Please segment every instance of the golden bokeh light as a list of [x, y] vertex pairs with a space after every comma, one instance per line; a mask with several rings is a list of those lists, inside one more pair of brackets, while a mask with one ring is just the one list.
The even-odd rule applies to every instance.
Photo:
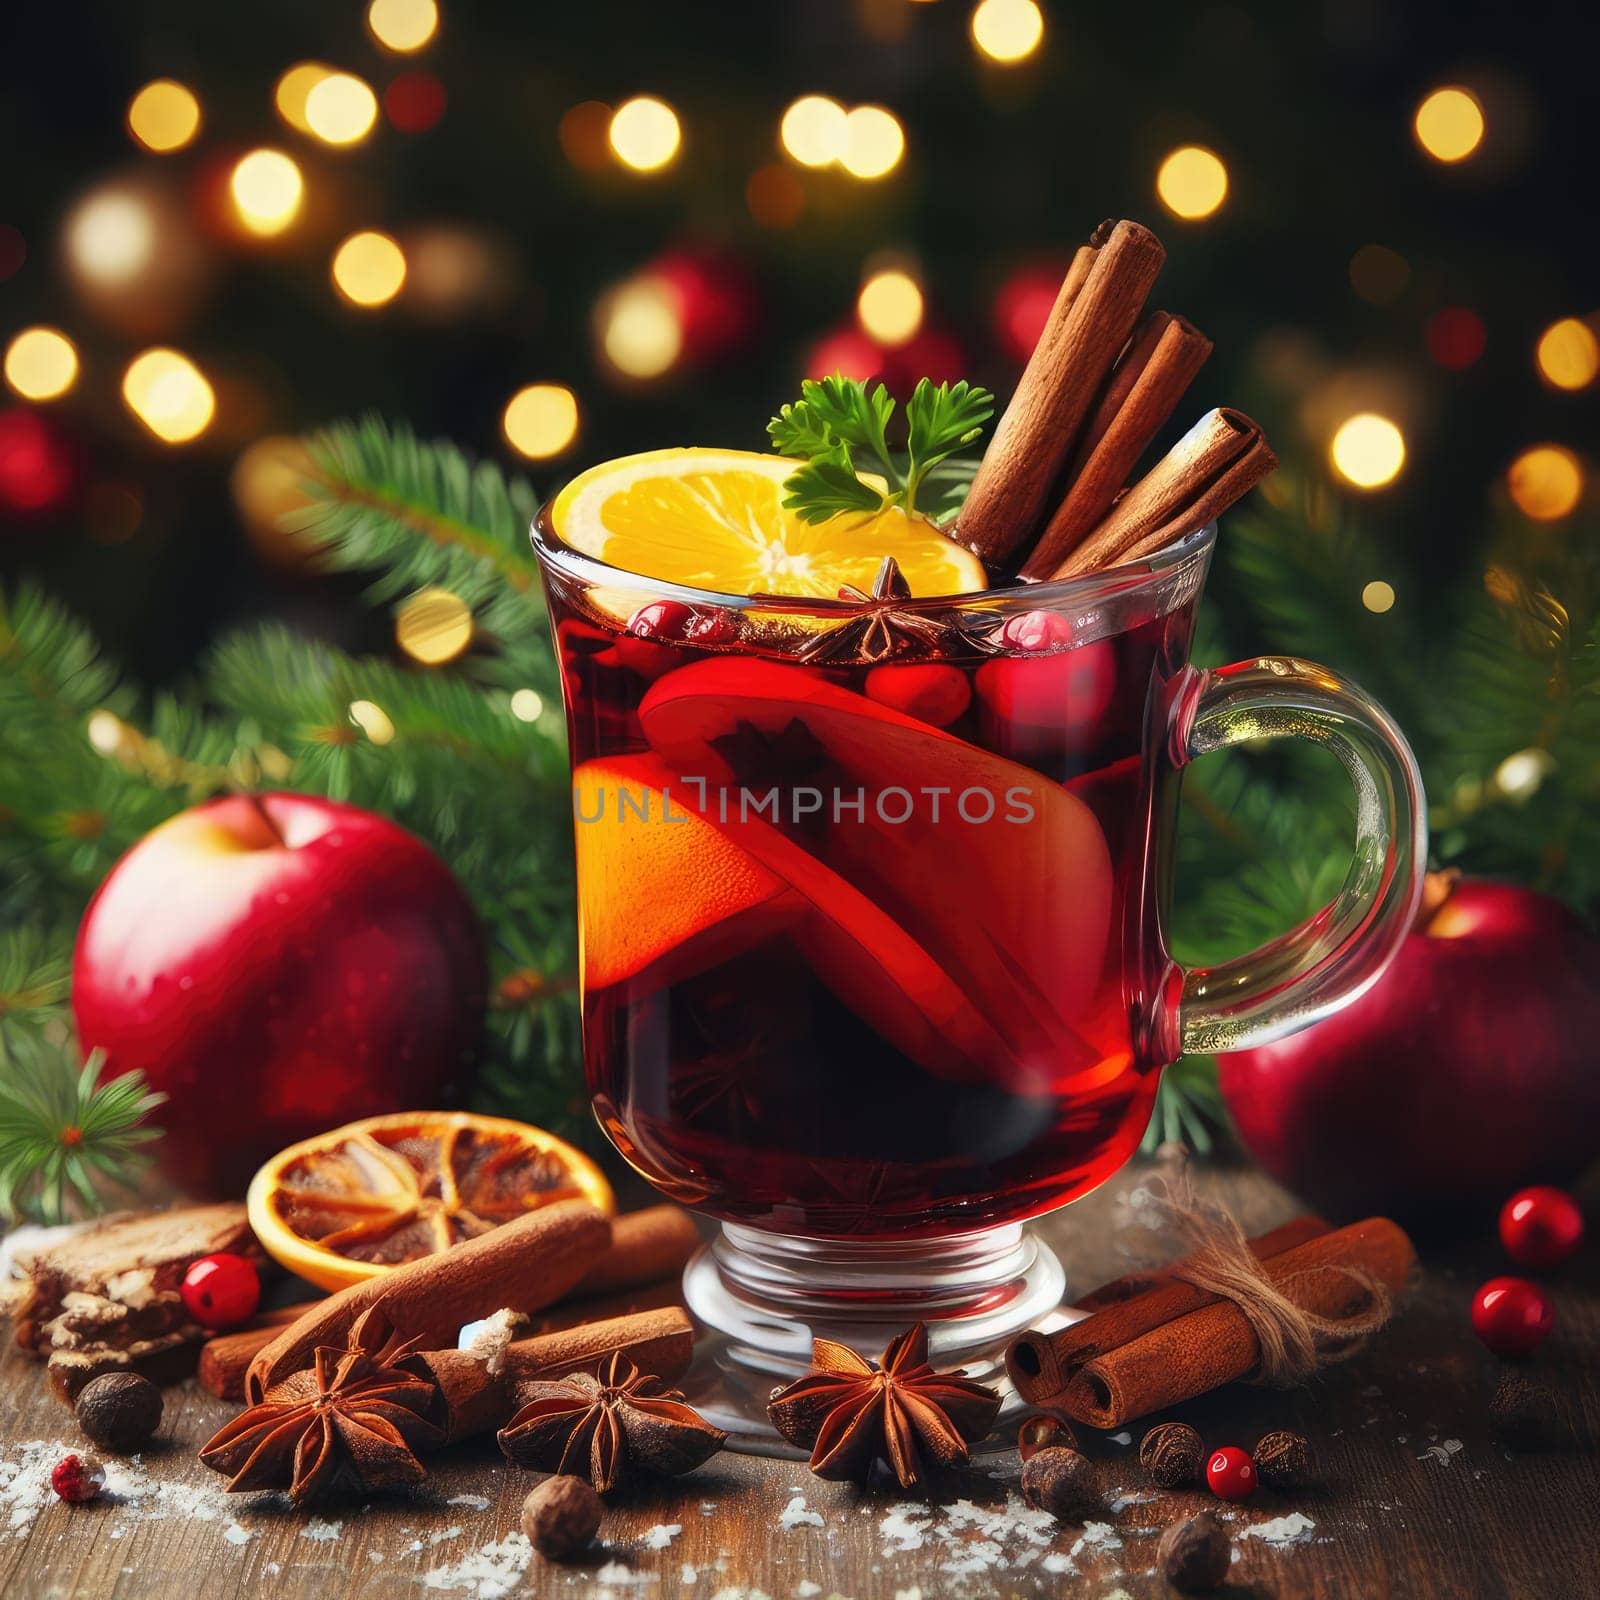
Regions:
[[1334, 433], [1329, 449], [1330, 461], [1340, 476], [1354, 487], [1369, 490], [1386, 486], [1398, 476], [1405, 462], [1406, 446], [1400, 429], [1390, 418], [1368, 411], [1347, 418]]
[[158, 439], [174, 444], [188, 442], [206, 431], [215, 413], [215, 395], [209, 382], [189, 359], [171, 348], [155, 347], [140, 354], [127, 366], [122, 383], [123, 398], [130, 409]]
[[973, 13], [970, 22], [971, 38], [980, 52], [995, 62], [1010, 64], [1026, 59], [1036, 51], [1043, 37], [1044, 19], [1036, 0], [982, 0]]
[[1434, 91], [1425, 97], [1414, 114], [1413, 127], [1418, 143], [1429, 156], [1442, 163], [1451, 164], [1465, 159], [1479, 148], [1485, 133], [1485, 120], [1481, 104], [1469, 90], [1460, 86], [1447, 86]]
[[645, 380], [662, 376], [675, 365], [684, 347], [680, 301], [669, 285], [656, 278], [645, 275], [623, 284], [602, 299], [596, 309], [596, 328], [603, 357], [618, 373], [629, 378]]
[[4, 356], [4, 376], [11, 389], [24, 399], [35, 401], [51, 400], [67, 393], [76, 381], [79, 365], [75, 346], [63, 333], [51, 327], [37, 326], [22, 330], [10, 342]]
[[847, 142], [847, 115], [844, 107], [830, 97], [819, 95], [806, 95], [797, 99], [786, 109], [780, 122], [779, 137], [782, 148], [794, 160], [807, 167], [820, 168], [830, 165], [842, 156]]
[[864, 104], [851, 110], [846, 117], [844, 146], [837, 158], [845, 170], [858, 179], [873, 180], [886, 176], [900, 164], [905, 152], [905, 136], [899, 120], [885, 107]]
[[1493, 779], [1494, 786], [1507, 798], [1516, 801], [1524, 801], [1532, 796], [1555, 769], [1557, 763], [1549, 751], [1536, 747], [1528, 747], [1505, 757], [1496, 768]]
[[99, 288], [115, 288], [132, 283], [154, 262], [158, 232], [152, 210], [146, 199], [133, 191], [113, 188], [96, 192], [79, 203], [67, 217], [63, 235], [66, 254], [76, 275]]
[[1565, 318], [1548, 327], [1537, 342], [1536, 362], [1540, 375], [1555, 388], [1574, 391], [1586, 388], [1600, 371], [1600, 341], [1586, 323], [1576, 318]]
[[1560, 445], [1542, 444], [1526, 449], [1512, 462], [1507, 475], [1507, 484], [1513, 501], [1526, 516], [1535, 520], [1550, 521], [1565, 517], [1575, 509], [1583, 493], [1584, 476], [1581, 464], [1572, 451]]
[[157, 79], [147, 84], [134, 95], [127, 110], [127, 125], [133, 138], [146, 149], [156, 153], [166, 153], [182, 149], [194, 139], [200, 128], [201, 112], [198, 100], [188, 88], [172, 79]]
[[1203, 146], [1191, 145], [1175, 149], [1161, 163], [1156, 180], [1157, 196], [1176, 217], [1186, 220], [1199, 220], [1214, 214], [1222, 204], [1228, 192], [1228, 174], [1224, 163], [1215, 152]]
[[396, 614], [395, 627], [397, 643], [404, 653], [424, 665], [435, 666], [445, 664], [459, 657], [470, 645], [473, 634], [473, 618], [470, 608], [451, 590], [432, 586], [419, 592], [405, 602]]
[[305, 100], [305, 119], [308, 131], [326, 143], [337, 146], [351, 145], [364, 139], [371, 130], [378, 116], [378, 100], [371, 87], [362, 79], [350, 73], [336, 72], [323, 77], [310, 88]]
[[274, 236], [289, 227], [299, 213], [304, 193], [304, 183], [298, 165], [286, 153], [270, 148], [259, 148], [243, 156], [235, 166], [230, 179], [230, 191], [237, 214], [247, 230], [262, 237]]
[[678, 152], [681, 142], [681, 129], [678, 117], [669, 105], [653, 96], [637, 96], [620, 105], [609, 119], [608, 138], [612, 151], [625, 166], [640, 172], [658, 171], [668, 165]]
[[892, 347], [907, 343], [921, 328], [924, 311], [924, 297], [916, 280], [903, 270], [887, 269], [873, 273], [864, 283], [858, 295], [857, 314], [862, 330], [880, 345]]
[[1370, 243], [1355, 251], [1348, 268], [1351, 285], [1357, 295], [1368, 303], [1380, 306], [1392, 305], [1404, 294], [1412, 275], [1411, 266], [1404, 256], [1391, 248], [1377, 243]]
[[305, 112], [311, 91], [320, 83], [336, 74], [336, 69], [325, 63], [314, 61], [305, 61], [292, 66], [280, 76], [274, 90], [274, 104], [279, 114], [290, 126], [303, 133], [312, 132]]
[[396, 730], [392, 720], [382, 708], [370, 700], [360, 699], [351, 702], [348, 708], [349, 718], [362, 732], [371, 743], [382, 746], [391, 743], [395, 736]]
[[277, 564], [292, 568], [303, 565], [311, 547], [297, 543], [288, 522], [304, 513], [313, 503], [305, 488], [315, 471], [315, 464], [303, 441], [289, 436], [265, 436], [254, 441], [239, 454], [230, 473], [230, 491], [241, 520], [259, 551]]
[[544, 712], [544, 699], [535, 689], [523, 688], [516, 691], [511, 695], [509, 706], [512, 714], [517, 720], [527, 723], [535, 723]]
[[1392, 609], [1396, 600], [1396, 592], [1390, 584], [1382, 580], [1374, 580], [1365, 585], [1361, 594], [1361, 602], [1365, 609], [1376, 614], [1383, 614]]
[[366, 14], [368, 28], [379, 43], [395, 53], [408, 54], [423, 49], [434, 37], [439, 27], [439, 12], [435, 0], [372, 0]]
[[576, 398], [571, 390], [560, 384], [538, 383], [521, 388], [509, 401], [503, 413], [502, 424], [506, 439], [520, 454], [540, 461], [557, 456], [570, 447], [577, 435], [579, 424], [579, 410]]
[[388, 303], [399, 293], [406, 279], [406, 258], [399, 244], [389, 235], [373, 230], [364, 230], [349, 236], [338, 248], [331, 263], [331, 275], [336, 288], [352, 304], [366, 308], [374, 308]]

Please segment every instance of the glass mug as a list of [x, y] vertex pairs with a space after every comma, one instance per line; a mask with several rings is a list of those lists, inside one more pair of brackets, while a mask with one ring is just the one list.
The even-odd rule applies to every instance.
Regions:
[[[572, 759], [585, 1071], [597, 1118], [620, 1152], [658, 1190], [724, 1224], [685, 1276], [690, 1309], [723, 1339], [723, 1364], [779, 1375], [806, 1364], [814, 1334], [873, 1352], [912, 1320], [928, 1321], [935, 1361], [991, 1370], [998, 1345], [1057, 1310], [1064, 1286], [1059, 1263], [1022, 1224], [1095, 1188], [1138, 1148], [1163, 1066], [1181, 1054], [1255, 1045], [1317, 1020], [1370, 985], [1403, 940], [1420, 892], [1426, 842], [1420, 775], [1403, 737], [1382, 709], [1337, 674], [1293, 658], [1264, 658], [1213, 672], [1188, 665], [1196, 610], [1214, 546], [1214, 525], [1135, 565], [1059, 582], [865, 609], [846, 601], [717, 595], [617, 571], [564, 546], [542, 513], [533, 528], [559, 656]], [[1261, 949], [1213, 968], [1180, 968], [1164, 936], [1180, 773], [1192, 758], [1244, 741], [1293, 735], [1336, 753], [1358, 791], [1355, 853], [1340, 895], [1308, 922]]]

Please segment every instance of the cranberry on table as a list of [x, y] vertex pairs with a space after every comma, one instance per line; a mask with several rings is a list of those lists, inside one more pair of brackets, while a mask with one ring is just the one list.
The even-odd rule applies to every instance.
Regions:
[[1541, 1287], [1524, 1279], [1506, 1276], [1489, 1280], [1474, 1295], [1471, 1306], [1471, 1320], [1477, 1336], [1494, 1353], [1504, 1356], [1526, 1355], [1542, 1343], [1553, 1327], [1554, 1309], [1549, 1296]]
[[61, 1500], [76, 1504], [97, 1499], [105, 1483], [104, 1470], [95, 1458], [69, 1454], [61, 1459], [52, 1469], [50, 1477], [51, 1487]]
[[217, 1329], [232, 1327], [247, 1320], [254, 1314], [260, 1299], [260, 1280], [255, 1264], [244, 1256], [227, 1252], [219, 1252], [198, 1259], [189, 1267], [180, 1287], [180, 1294], [191, 1318], [202, 1327]]
[[1256, 1466], [1250, 1454], [1241, 1448], [1229, 1446], [1214, 1450], [1207, 1461], [1206, 1476], [1209, 1487], [1218, 1497], [1231, 1501], [1245, 1499], [1256, 1489], [1258, 1480]]
[[1584, 1218], [1576, 1201], [1566, 1191], [1550, 1186], [1534, 1186], [1519, 1191], [1506, 1202], [1499, 1215], [1499, 1234], [1507, 1254], [1522, 1267], [1547, 1270], [1563, 1262], [1575, 1252], [1584, 1237]]

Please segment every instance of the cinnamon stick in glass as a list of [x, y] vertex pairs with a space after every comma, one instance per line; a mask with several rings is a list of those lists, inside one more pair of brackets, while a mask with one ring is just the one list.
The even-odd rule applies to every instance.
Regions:
[[1014, 393], [991, 438], [958, 519], [957, 537], [993, 565], [1030, 546], [1039, 532], [1056, 488], [1081, 439], [1083, 426], [1108, 375], [1134, 329], [1166, 253], [1152, 232], [1127, 220], [1097, 230], [1091, 242], [1092, 260], [1080, 250]]
[[1141, 456], [1168, 419], [1213, 348], [1211, 342], [1185, 319], [1158, 310], [1137, 330], [1106, 384], [1069, 471], [1066, 491], [1029, 558], [1020, 568], [1023, 577], [1042, 579], [1052, 576], [1072, 551], [1105, 517]]
[[1258, 424], [1237, 410], [1219, 408], [1205, 415], [1149, 473], [1122, 496], [1089, 535], [1048, 576], [1064, 578], [1107, 568], [1148, 555], [1174, 540], [1199, 530], [1239, 499], [1278, 464]]
[[[1107, 1430], [1252, 1375], [1261, 1356], [1252, 1324], [1232, 1301], [1218, 1299], [1110, 1348], [1102, 1346], [1090, 1360], [1061, 1372], [1061, 1387], [1048, 1389], [1034, 1381], [1024, 1393], [1035, 1404], [1061, 1410], [1089, 1426]], [[1271, 1257], [1263, 1262], [1263, 1275], [1294, 1304], [1313, 1316], [1352, 1321], [1371, 1311], [1372, 1292], [1342, 1268], [1366, 1276], [1395, 1295], [1403, 1289], [1415, 1264], [1415, 1253], [1405, 1233], [1388, 1219], [1373, 1218], [1320, 1236]], [[1076, 1326], [1081, 1338], [1089, 1322], [1117, 1314], [1113, 1309]], [[1017, 1344], [1008, 1353], [1008, 1366], [1016, 1366]], [[1020, 1369], [1028, 1375], [1030, 1363], [1024, 1358]]]

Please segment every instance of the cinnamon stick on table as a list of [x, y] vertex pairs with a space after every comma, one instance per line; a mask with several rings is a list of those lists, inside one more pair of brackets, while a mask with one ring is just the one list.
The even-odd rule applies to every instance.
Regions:
[[1099, 228], [1091, 240], [1092, 261], [1080, 252], [980, 464], [958, 520], [958, 537], [986, 560], [994, 564], [1029, 546], [1039, 533], [1060, 478], [1079, 445], [1084, 425], [1106, 378], [1133, 331], [1166, 254], [1153, 232], [1127, 220]]
[[[1100, 1429], [1113, 1428], [1253, 1374], [1262, 1355], [1252, 1324], [1231, 1300], [1218, 1300], [1165, 1321], [1114, 1346], [1092, 1325], [1138, 1304], [1137, 1300], [1102, 1312], [1065, 1331], [1095, 1344], [1095, 1355], [1078, 1366], [1057, 1366], [1058, 1389], [1038, 1382], [1026, 1357], [1019, 1363], [1017, 1342], [1008, 1350], [1008, 1366], [1030, 1380], [1023, 1392], [1034, 1404], [1062, 1409], [1076, 1420]], [[1372, 1308], [1374, 1282], [1393, 1295], [1405, 1286], [1416, 1259], [1407, 1235], [1388, 1219], [1374, 1218], [1310, 1239], [1263, 1261], [1263, 1276], [1302, 1311], [1317, 1317], [1356, 1322]]]

